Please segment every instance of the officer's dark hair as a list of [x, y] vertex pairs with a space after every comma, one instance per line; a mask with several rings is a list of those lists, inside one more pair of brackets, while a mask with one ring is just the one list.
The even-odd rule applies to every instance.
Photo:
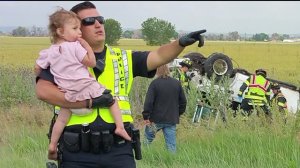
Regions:
[[80, 3], [76, 5], [71, 8], [71, 11], [77, 14], [82, 10], [87, 9], [96, 9], [96, 6], [92, 3], [88, 1], [87, 1]]

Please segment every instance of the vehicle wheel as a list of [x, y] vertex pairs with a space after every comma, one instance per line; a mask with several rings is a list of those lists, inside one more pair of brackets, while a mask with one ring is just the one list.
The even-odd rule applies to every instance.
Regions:
[[204, 68], [203, 63], [204, 63], [206, 59], [201, 53], [196, 52], [192, 52], [190, 53], [189, 53], [183, 56], [185, 58], [189, 58], [192, 62], [192, 69], [195, 69], [201, 72], [199, 73], [202, 75], [204, 75]]
[[221, 53], [213, 53], [208, 57], [204, 63], [204, 68], [208, 78], [210, 79], [213, 75], [214, 73], [216, 76], [216, 81], [218, 81], [224, 76], [229, 76], [232, 74], [233, 70], [233, 66], [231, 61], [229, 57], [228, 56]]

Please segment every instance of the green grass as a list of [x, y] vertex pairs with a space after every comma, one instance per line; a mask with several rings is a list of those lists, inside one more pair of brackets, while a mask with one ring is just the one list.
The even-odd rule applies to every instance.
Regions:
[[32, 68], [26, 67], [18, 67], [8, 66], [4, 65], [6, 66], [0, 66], [0, 74], [1, 78], [0, 83], [0, 107], [6, 108], [20, 103], [35, 104], [40, 102], [36, 99], [34, 88], [35, 86], [35, 79]]
[[[296, 168], [300, 165], [300, 146], [299, 141], [293, 132], [295, 119], [290, 117], [288, 125], [284, 126], [276, 122], [274, 124], [267, 126], [260, 120], [256, 116], [252, 116], [248, 122], [242, 122], [240, 116], [234, 119], [229, 117], [229, 121], [226, 127], [219, 121], [214, 129], [208, 129], [208, 125], [204, 124], [201, 125], [189, 123], [190, 118], [185, 115], [181, 119], [181, 123], [177, 128], [177, 154], [171, 154], [166, 150], [162, 132], [158, 132], [157, 136], [153, 143], [149, 146], [142, 144], [142, 151], [143, 159], [137, 162], [137, 168], [153, 168], [157, 167], [166, 168], [184, 168], [188, 167], [193, 168], [237, 168], [241, 167], [250, 168], [256, 167], [271, 168], [283, 168], [281, 167]], [[1, 128], [0, 133], [2, 135], [0, 139], [0, 167], [15, 168], [37, 168], [44, 167], [47, 161], [47, 154], [48, 140], [46, 136], [51, 115], [51, 109], [38, 106], [33, 106], [21, 105], [5, 111], [0, 111], [0, 116], [1, 120], [0, 125]], [[143, 130], [141, 129], [141, 138], [143, 142]], [[214, 122], [213, 118], [210, 122]]]
[[230, 124], [226, 127], [220, 127], [214, 131], [195, 125], [187, 130], [180, 125], [177, 130], [177, 154], [173, 155], [167, 152], [165, 148], [162, 132], [158, 132], [158, 136], [155, 140], [154, 143], [149, 146], [143, 146], [143, 160], [137, 162], [139, 166], [137, 167], [168, 167], [183, 168], [187, 167], [196, 168], [209, 167], [213, 168], [217, 167], [221, 168], [226, 167], [230, 168], [233, 167], [239, 168], [240, 167], [250, 168], [255, 167], [274, 168], [289, 167], [297, 167], [300, 163], [300, 147], [299, 143], [288, 129], [279, 124], [275, 124], [267, 127], [263, 126], [259, 126], [257, 118], [253, 118], [254, 122], [244, 123], [237, 119], [234, 122], [240, 126], [235, 126]]
[[0, 112], [0, 116], [1, 120], [0, 125], [1, 129], [0, 130], [0, 156], [1, 160], [0, 163], [0, 167], [11, 168], [37, 168], [44, 167], [46, 161], [48, 141], [46, 135], [51, 114], [47, 108], [43, 108], [39, 106], [22, 104], [23, 105], [17, 105], [9, 109], [3, 110], [3, 107]]

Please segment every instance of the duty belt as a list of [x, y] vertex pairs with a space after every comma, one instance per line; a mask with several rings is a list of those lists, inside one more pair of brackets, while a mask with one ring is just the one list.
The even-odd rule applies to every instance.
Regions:
[[101, 152], [105, 153], [110, 152], [113, 145], [119, 146], [124, 145], [128, 143], [131, 143], [133, 149], [135, 154], [134, 153], [136, 160], [141, 160], [142, 158], [140, 138], [140, 134], [138, 129], [136, 129], [131, 126], [125, 126], [125, 128], [130, 137], [131, 137], [132, 141], [128, 141], [117, 135], [107, 130], [99, 132], [93, 132], [90, 130], [82, 129], [81, 133], [75, 132], [71, 132], [65, 131], [62, 136], [62, 140], [61, 138], [62, 143], [59, 144], [59, 148], [60, 150], [65, 149], [69, 151], [70, 152], [78, 152], [82, 151], [87, 152], [91, 152], [97, 154]]
[[[79, 132], [81, 133], [75, 132], [71, 132], [65, 131], [62, 136], [62, 139], [64, 148], [70, 152], [78, 152], [82, 151], [87, 152], [91, 152], [97, 154], [101, 152], [105, 153], [110, 152], [112, 146], [115, 145], [120, 145], [130, 142], [119, 136], [108, 130], [100, 131], [102, 132], [96, 131], [86, 130], [84, 131]], [[125, 128], [128, 134], [131, 136], [131, 128], [129, 128], [131, 127]]]

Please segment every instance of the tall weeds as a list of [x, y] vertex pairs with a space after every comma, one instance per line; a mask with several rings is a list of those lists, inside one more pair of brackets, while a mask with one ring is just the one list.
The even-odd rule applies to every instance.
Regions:
[[[152, 145], [148, 146], [142, 145], [143, 160], [137, 162], [137, 167], [142, 168], [152, 168], [156, 167], [169, 168], [183, 168], [187, 167], [194, 168], [237, 168], [241, 167], [250, 168], [254, 167], [279, 168], [285, 167], [294, 168], [299, 167], [300, 163], [300, 136], [299, 132], [300, 126], [300, 117], [299, 113], [289, 115], [287, 125], [283, 123], [282, 117], [276, 109], [272, 109], [273, 115], [273, 124], [266, 123], [264, 116], [258, 117], [253, 113], [246, 122], [242, 120], [241, 111], [237, 111], [237, 116], [233, 117], [233, 112], [228, 106], [230, 100], [229, 96], [227, 79], [224, 78], [223, 89], [215, 88], [213, 84], [208, 87], [209, 93], [207, 97], [211, 104], [210, 106], [213, 110], [208, 116], [201, 119], [201, 123], [193, 123], [192, 118], [199, 98], [201, 100], [201, 92], [197, 92], [196, 86], [192, 86], [190, 94], [186, 95], [188, 100], [187, 110], [180, 119], [180, 123], [177, 128], [177, 151], [176, 155], [166, 152], [163, 134], [159, 132]], [[1, 107], [0, 114], [0, 167], [29, 168], [37, 168], [44, 167], [47, 160], [47, 154], [48, 140], [46, 136], [51, 118], [52, 113], [48, 105], [36, 99], [34, 90], [35, 82], [35, 78], [30, 68], [17, 68], [6, 66], [0, 68], [1, 79], [0, 82], [0, 103]], [[135, 120], [135, 124], [141, 129], [141, 139], [143, 142], [143, 129], [141, 113], [143, 109], [143, 105], [148, 87], [150, 83], [153, 79], [138, 78], [134, 81], [130, 95], [131, 105]], [[222, 115], [226, 117], [226, 123], [222, 119]]]
[[38, 103], [38, 102], [35, 96], [35, 89], [34, 91], [35, 83], [35, 77], [33, 73], [33, 69], [26, 67], [16, 67], [8, 65], [6, 66], [0, 66], [0, 78], [1, 76], [0, 83], [0, 106], [5, 108], [13, 106], [19, 104], [33, 104]]

